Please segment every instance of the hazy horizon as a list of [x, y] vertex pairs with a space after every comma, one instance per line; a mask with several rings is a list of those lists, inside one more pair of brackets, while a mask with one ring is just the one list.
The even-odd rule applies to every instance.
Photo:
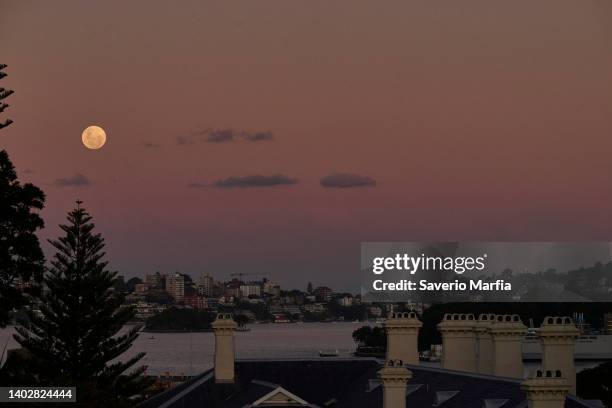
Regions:
[[[392, 1], [381, 4], [363, 1], [258, 2], [66, 1], [45, 2], [0, 0], [0, 62], [9, 65], [0, 86], [15, 90], [5, 114], [16, 122], [0, 133], [0, 148], [7, 148], [21, 180], [36, 183], [47, 195], [42, 240], [60, 235], [59, 227], [77, 198], [83, 201], [106, 240], [109, 265], [127, 277], [178, 271], [196, 278], [204, 271], [222, 280], [232, 273], [267, 273], [284, 287], [305, 288], [307, 282], [355, 292], [359, 285], [361, 241], [574, 241], [593, 240], [612, 241], [612, 160], [612, 5], [605, 1], [554, 0], [505, 2], [470, 0], [448, 4]], [[81, 131], [91, 124], [105, 128], [109, 141], [100, 151], [87, 150], [81, 143]]]

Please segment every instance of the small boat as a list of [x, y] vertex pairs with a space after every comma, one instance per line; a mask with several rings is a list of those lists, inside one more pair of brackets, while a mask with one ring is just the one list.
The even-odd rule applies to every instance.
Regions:
[[320, 349], [319, 354], [319, 356], [322, 357], [338, 357], [339, 355], [339, 354], [338, 350], [332, 351], [321, 351]]
[[154, 336], [150, 336], [149, 338], [150, 340], [154, 340], [156, 338]]
[[353, 355], [357, 357], [369, 357], [384, 358], [386, 353], [385, 349], [381, 347], [377, 347], [365, 346], [359, 345]]

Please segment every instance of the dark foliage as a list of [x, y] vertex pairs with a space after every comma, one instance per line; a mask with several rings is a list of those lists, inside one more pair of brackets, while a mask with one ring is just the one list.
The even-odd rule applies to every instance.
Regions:
[[268, 306], [263, 303], [253, 303], [246, 301], [242, 301], [237, 305], [240, 309], [249, 311], [254, 314], [256, 320], [265, 321], [271, 320], [272, 316], [269, 312]]
[[127, 292], [133, 292], [135, 289], [135, 285], [138, 284], [143, 283], [142, 279], [141, 279], [137, 277], [132, 277], [134, 278], [131, 278], [125, 283]]
[[[14, 91], [0, 87], [0, 113], [2, 113], [10, 106], [4, 102], [4, 98], [5, 99], [10, 96]], [[0, 129], [8, 126], [14, 122], [10, 119], [5, 119], [4, 121], [0, 121]], [[0, 80], [8, 75], [4, 71], [6, 64], [0, 64]]]
[[329, 312], [335, 319], [342, 318], [346, 321], [366, 320], [367, 316], [367, 309], [366, 305], [358, 304], [347, 306], [342, 306], [335, 301], [333, 301], [327, 304]]
[[584, 399], [601, 400], [608, 407], [612, 406], [612, 362], [606, 362], [594, 368], [583, 370], [577, 374], [577, 392], [578, 396]]
[[114, 281], [113, 287], [115, 291], [119, 293], [122, 292], [128, 292], [126, 283], [123, 276], [117, 276]]
[[133, 318], [134, 309], [121, 307], [123, 298], [111, 290], [117, 273], [106, 270], [107, 262], [103, 261], [104, 240], [99, 234], [95, 234], [91, 216], [82, 208], [78, 207], [68, 214], [68, 224], [60, 226], [65, 235], [50, 243], [57, 250], [44, 281], [48, 289], [41, 296], [41, 317], [30, 312], [28, 324], [23, 323], [16, 328], [18, 334], [14, 337], [24, 349], [17, 363], [7, 364], [7, 369], [12, 376], [11, 383], [18, 385], [43, 385], [47, 386], [72, 384], [77, 386], [77, 397], [80, 403], [89, 406], [131, 406], [151, 383], [142, 375], [146, 367], [132, 368], [143, 357], [144, 352], [122, 359], [138, 335], [139, 326], [122, 332], [126, 323]]
[[248, 316], [241, 314], [239, 314], [234, 316], [234, 320], [238, 325], [239, 326], [245, 326], [248, 322], [249, 324], [249, 320]]
[[2, 150], [0, 154], [0, 327], [5, 326], [9, 321], [11, 310], [17, 309], [26, 304], [28, 300], [24, 293], [35, 291], [44, 271], [44, 257], [35, 232], [44, 226], [43, 220], [36, 211], [43, 209], [45, 197], [43, 192], [38, 188], [30, 183], [22, 184], [17, 180], [17, 175], [6, 151]]
[[196, 331], [209, 330], [214, 319], [215, 314], [206, 311], [191, 309], [186, 309], [170, 308], [148, 319], [146, 323], [146, 330], [157, 331]]
[[370, 326], [364, 326], [354, 331], [352, 335], [353, 339], [358, 345], [363, 346], [384, 349], [382, 350], [386, 350], [387, 344], [386, 333], [385, 329], [379, 326], [372, 327]]
[[157, 289], [150, 289], [145, 295], [145, 301], [152, 303], [156, 303], [166, 305], [174, 303], [174, 299], [163, 289], [155, 288]]

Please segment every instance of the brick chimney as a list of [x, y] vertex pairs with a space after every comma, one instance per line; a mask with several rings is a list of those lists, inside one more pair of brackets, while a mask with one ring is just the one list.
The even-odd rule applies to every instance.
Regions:
[[419, 363], [418, 352], [418, 334], [422, 324], [415, 312], [395, 312], [383, 323], [387, 333], [387, 349], [386, 360], [401, 360], [405, 364], [411, 364], [415, 365]]
[[476, 348], [475, 321], [473, 314], [451, 314], [447, 313], [437, 327], [440, 331], [442, 335], [443, 346], [442, 355], [442, 367], [446, 369], [475, 372], [477, 368], [476, 359]]
[[494, 368], [493, 339], [490, 330], [496, 316], [495, 314], [480, 314], [476, 323], [475, 329], [477, 346], [477, 372], [483, 374], [492, 375]]
[[564, 408], [566, 399], [570, 386], [566, 378], [563, 377], [560, 370], [538, 370], [530, 376], [522, 383], [521, 388], [526, 394], [529, 408]]
[[234, 351], [234, 335], [237, 325], [233, 319], [231, 314], [227, 313], [219, 313], [212, 325], [215, 338], [214, 375], [216, 383], [233, 383], [235, 378], [234, 367], [235, 358]]
[[519, 315], [497, 315], [495, 321], [490, 327], [490, 331], [493, 342], [493, 374], [497, 376], [523, 378], [522, 344], [526, 331], [526, 327], [522, 322]]
[[383, 408], [406, 408], [406, 393], [407, 383], [412, 377], [412, 373], [406, 368], [401, 360], [387, 360], [385, 367], [378, 372], [378, 376], [382, 382], [383, 390]]
[[556, 317], [548, 316], [544, 320], [538, 332], [542, 348], [542, 365], [544, 370], [559, 369], [562, 371], [568, 382], [570, 387], [570, 393], [576, 395], [576, 373], [574, 361], [575, 347], [575, 342], [579, 335], [579, 331], [570, 317]]

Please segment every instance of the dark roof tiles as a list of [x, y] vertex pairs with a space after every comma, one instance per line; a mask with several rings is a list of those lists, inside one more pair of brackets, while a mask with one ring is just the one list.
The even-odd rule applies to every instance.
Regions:
[[[329, 401], [334, 401], [332, 408], [380, 408], [382, 403], [382, 387], [372, 387], [372, 380], [376, 378], [382, 362], [374, 359], [354, 359], [283, 360], [244, 360], [236, 362], [236, 384], [216, 384], [210, 371], [194, 378], [141, 404], [141, 408], [163, 407], [168, 408], [243, 408], [280, 386], [306, 401], [321, 407], [330, 406]], [[526, 405], [525, 396], [520, 389], [521, 381], [517, 380], [418, 366], [408, 366], [414, 375], [409, 384], [421, 386], [412, 387], [407, 396], [407, 407], [434, 407], [437, 401], [441, 408], [483, 408], [485, 400], [508, 400], [502, 408], [518, 408]], [[569, 408], [586, 408], [595, 406], [569, 396], [564, 407]]]

